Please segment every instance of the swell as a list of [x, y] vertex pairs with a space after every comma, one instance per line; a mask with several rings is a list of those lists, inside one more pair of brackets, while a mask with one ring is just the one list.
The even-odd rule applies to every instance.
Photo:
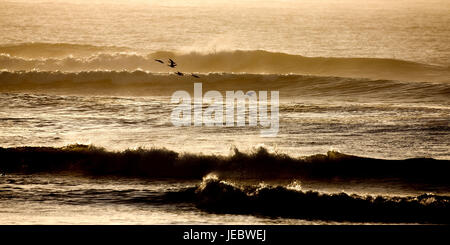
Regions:
[[44, 147], [26, 147], [0, 148], [0, 156], [1, 160], [0, 171], [8, 173], [55, 173], [60, 172], [101, 176], [123, 176], [153, 178], [200, 179], [207, 174], [214, 173], [218, 176], [236, 179], [276, 179], [276, 180], [297, 178], [308, 179], [377, 179], [381, 180], [390, 179], [397, 179], [404, 182], [431, 183], [441, 184], [448, 187], [450, 183], [450, 161], [427, 158], [423, 158], [400, 160], [386, 160], [353, 156], [331, 151], [324, 155], [320, 154], [302, 158], [294, 158], [283, 154], [269, 153], [265, 148], [260, 148], [256, 151], [248, 153], [241, 153], [236, 148], [233, 155], [228, 156], [183, 154], [164, 149], [141, 149], [118, 152], [111, 152], [104, 149], [85, 145], [70, 145], [62, 148]]
[[269, 90], [279, 90], [282, 97], [328, 96], [348, 98], [349, 96], [367, 99], [373, 98], [378, 101], [389, 100], [405, 100], [415, 102], [428, 102], [447, 103], [450, 95], [450, 83], [430, 83], [424, 82], [420, 83], [385, 80], [356, 79], [352, 78], [293, 75], [234, 74], [213, 73], [201, 74], [199, 80], [187, 75], [182, 77], [172, 74], [151, 73], [140, 71], [129, 72], [107, 71], [90, 71], [73, 73], [34, 71], [11, 72], [3, 71], [0, 75], [0, 92], [56, 92], [74, 94], [87, 94], [144, 95], [164, 95], [169, 96], [177, 90], [193, 91], [193, 82], [202, 82], [204, 91], [211, 90], [225, 91], [236, 90], [250, 91]]
[[256, 50], [245, 51], [241, 50], [216, 52], [212, 53], [201, 53], [195, 52], [187, 53], [163, 51], [148, 53], [141, 51], [136, 52], [127, 48], [115, 47], [104, 47], [85, 45], [36, 43], [0, 47], [0, 67], [9, 71], [26, 70], [61, 71], [74, 72], [98, 70], [124, 70], [131, 71], [139, 69], [154, 72], [163, 72], [172, 71], [166, 65], [155, 62], [154, 59], [166, 60], [172, 57], [178, 64], [177, 69], [183, 72], [197, 72], [206, 73], [210, 72], [272, 74], [299, 74], [348, 77], [413, 81], [449, 82], [450, 68], [393, 59], [365, 58], [304, 57], [305, 56]]
[[205, 177], [201, 184], [197, 187], [174, 192], [166, 192], [166, 200], [174, 202], [192, 202], [200, 209], [215, 213], [252, 214], [273, 217], [299, 218], [303, 219], [369, 222], [401, 222], [450, 224], [450, 216], [448, 212], [450, 206], [450, 197], [428, 194], [417, 196], [362, 196], [354, 194], [350, 195], [345, 193], [328, 194], [315, 191], [302, 191], [300, 187], [284, 186], [244, 185], [238, 185], [232, 182], [221, 180], [217, 178]]
[[11, 56], [25, 58], [29, 59], [56, 58], [63, 58], [71, 56], [74, 57], [84, 57], [102, 53], [107, 53], [126, 52], [131, 50], [125, 47], [107, 46], [99, 46], [84, 44], [56, 43], [47, 43], [33, 42], [31, 43], [8, 44], [0, 45], [0, 54], [5, 54]]

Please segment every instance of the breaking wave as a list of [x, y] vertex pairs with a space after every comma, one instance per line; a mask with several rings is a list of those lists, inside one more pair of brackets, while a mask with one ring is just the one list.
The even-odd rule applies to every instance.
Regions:
[[364, 196], [344, 193], [328, 194], [315, 191], [302, 191], [299, 186], [288, 186], [246, 185], [238, 185], [232, 182], [221, 180], [216, 177], [205, 177], [199, 186], [176, 192], [168, 192], [165, 199], [177, 202], [181, 200], [194, 203], [198, 208], [215, 213], [231, 213], [261, 215], [272, 217], [280, 217], [310, 219], [369, 222], [403, 222], [426, 223], [450, 223], [450, 216], [448, 212], [450, 205], [450, 197], [428, 194], [417, 196], [394, 197], [380, 196]]
[[236, 179], [290, 179], [294, 178], [315, 179], [329, 179], [333, 178], [348, 179], [385, 179], [392, 178], [407, 182], [415, 182], [438, 183], [449, 185], [450, 161], [427, 158], [421, 158], [401, 160], [386, 160], [353, 156], [331, 151], [325, 155], [319, 154], [307, 157], [294, 158], [284, 154], [270, 153], [264, 148], [259, 148], [253, 152], [243, 153], [236, 149], [233, 155], [226, 156], [179, 153], [164, 149], [141, 149], [112, 152], [97, 147], [84, 145], [70, 145], [62, 148], [46, 147], [26, 147], [0, 148], [0, 157], [2, 161], [0, 171], [11, 173], [49, 173], [62, 172], [104, 176], [127, 176], [149, 178], [166, 178], [199, 179], [210, 173], [214, 173], [218, 176]]
[[169, 96], [175, 91], [180, 90], [193, 91], [193, 82], [202, 82], [204, 90], [216, 90], [220, 91], [239, 90], [249, 91], [270, 90], [278, 90], [284, 97], [311, 96], [331, 96], [336, 97], [361, 96], [365, 98], [373, 98], [379, 101], [386, 99], [402, 99], [414, 102], [430, 102], [447, 103], [450, 95], [450, 83], [412, 83], [388, 80], [378, 80], [332, 77], [293, 75], [234, 74], [226, 73], [211, 73], [200, 75], [200, 79], [196, 79], [188, 75], [182, 77], [172, 74], [150, 73], [142, 71], [127, 72], [111, 71], [89, 71], [73, 73], [61, 72], [42, 72], [36, 71], [24, 72], [12, 72], [2, 71], [0, 75], [0, 92], [53, 92], [91, 94], [146, 95], [165, 95]]
[[155, 62], [154, 59], [166, 59], [171, 58], [177, 61], [179, 70], [183, 72], [196, 72], [207, 73], [212, 72], [270, 74], [296, 74], [381, 79], [412, 81], [449, 82], [450, 68], [392, 59], [368, 58], [305, 57], [305, 56], [259, 50], [243, 51], [245, 50], [225, 51], [210, 53], [201, 53], [197, 52], [185, 53], [163, 51], [155, 52], [141, 51], [137, 52], [127, 48], [117, 47], [103, 47], [87, 45], [63, 44], [27, 43], [18, 45], [0, 46], [0, 67], [9, 71], [26, 70], [59, 71], [74, 72], [100, 70], [132, 71], [139, 69], [154, 72], [166, 72], [170, 70], [166, 65]]
[[[375, 196], [344, 193], [328, 193], [302, 189], [301, 182], [313, 179], [326, 182], [337, 179], [348, 181], [385, 180], [394, 179], [408, 185], [419, 184], [437, 184], [449, 188], [450, 161], [429, 159], [385, 160], [353, 156], [331, 151], [324, 155], [319, 154], [307, 157], [295, 158], [286, 155], [268, 152], [263, 148], [247, 153], [239, 152], [236, 148], [234, 154], [229, 156], [182, 154], [164, 149], [142, 149], [111, 152], [93, 146], [81, 145], [70, 145], [62, 148], [42, 147], [28, 147], [0, 148], [1, 165], [0, 170], [7, 175], [1, 181], [11, 184], [26, 184], [34, 179], [18, 178], [25, 183], [18, 183], [8, 177], [11, 174], [55, 174], [59, 176], [77, 175], [121, 177], [136, 177], [160, 180], [166, 177], [171, 183], [186, 180], [201, 180], [200, 184], [191, 184], [182, 187], [170, 188], [160, 191], [143, 191], [139, 189], [118, 190], [114, 189], [76, 189], [68, 191], [55, 190], [45, 195], [8, 189], [3, 192], [0, 198], [10, 198], [41, 201], [43, 197], [69, 204], [112, 203], [123, 203], [135, 205], [174, 204], [188, 205], [212, 213], [246, 214], [270, 217], [335, 221], [376, 222], [400, 222], [449, 224], [450, 196], [427, 194], [416, 196]], [[277, 184], [269, 185], [264, 182]]]

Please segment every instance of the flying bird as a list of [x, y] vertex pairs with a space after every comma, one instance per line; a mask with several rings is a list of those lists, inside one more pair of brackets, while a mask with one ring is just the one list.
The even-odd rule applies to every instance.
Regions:
[[201, 78], [199, 76], [193, 73], [191, 75], [196, 78]]
[[177, 64], [171, 59], [169, 59], [169, 63], [171, 63], [167, 65], [172, 68], [173, 68], [177, 66]]
[[178, 71], [174, 74], [177, 74], [179, 76], [184, 76], [184, 74]]
[[163, 61], [159, 59], [155, 59], [155, 61], [160, 63], [164, 64], [164, 61]]

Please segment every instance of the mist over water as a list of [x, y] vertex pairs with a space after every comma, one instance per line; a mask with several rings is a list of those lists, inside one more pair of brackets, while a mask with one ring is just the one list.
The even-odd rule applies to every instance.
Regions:
[[0, 29], [4, 33], [0, 38], [0, 44], [11, 44], [37, 42], [86, 44], [100, 46], [128, 47], [134, 50], [155, 51], [181, 51], [212, 52], [226, 50], [262, 50], [318, 57], [345, 57], [392, 58], [429, 64], [450, 65], [449, 15], [450, 5], [447, 0], [422, 0], [400, 1], [379, 0], [359, 1], [354, 0], [296, 1], [255, 1], [251, 0], [237, 1], [208, 1], [204, 0], [178, 1], [135, 1], [83, 1], [2, 1], [3, 7], [0, 11]]

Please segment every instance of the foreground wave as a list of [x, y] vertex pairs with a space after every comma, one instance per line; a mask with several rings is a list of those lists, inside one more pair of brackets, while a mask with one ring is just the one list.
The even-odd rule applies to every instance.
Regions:
[[[396, 180], [409, 185], [420, 183], [433, 184], [450, 187], [449, 177], [450, 161], [429, 159], [385, 160], [353, 156], [331, 151], [324, 155], [317, 155], [300, 158], [293, 158], [287, 155], [270, 153], [262, 147], [250, 153], [242, 153], [236, 149], [234, 154], [229, 156], [182, 154], [164, 149], [142, 149], [111, 152], [93, 146], [81, 145], [72, 145], [61, 148], [43, 147], [28, 147], [0, 148], [1, 165], [0, 170], [6, 174], [0, 181], [6, 187], [0, 194], [0, 199], [32, 201], [54, 201], [69, 205], [103, 204], [154, 205], [192, 207], [211, 213], [234, 214], [247, 214], [267, 217], [331, 221], [374, 222], [395, 223], [399, 222], [416, 223], [450, 224], [450, 196], [429, 194], [402, 196], [377, 196], [343, 193], [328, 193], [312, 190], [304, 190], [300, 181], [312, 179], [327, 182], [334, 180]], [[50, 185], [47, 173], [61, 179], [57, 183], [70, 185], [79, 178], [70, 181], [69, 175], [109, 176], [118, 181], [134, 177], [138, 177], [159, 183], [190, 183], [162, 189], [143, 191], [141, 187], [133, 188], [127, 185], [125, 189], [78, 186], [65, 190]], [[24, 185], [39, 185], [39, 192], [30, 191]], [[31, 178], [31, 174], [45, 174], [43, 178]], [[202, 180], [198, 185], [196, 180]], [[275, 183], [270, 185], [263, 183]]]
[[261, 182], [257, 184], [251, 184], [247, 181], [223, 180], [212, 174], [206, 175], [200, 183], [186, 182], [174, 179], [143, 181], [144, 185], [138, 184], [139, 180], [127, 178], [96, 178], [93, 185], [91, 179], [79, 178], [71, 178], [66, 175], [57, 175], [53, 178], [47, 174], [38, 175], [9, 174], [0, 178], [0, 184], [4, 187], [0, 193], [0, 201], [14, 201], [18, 203], [27, 203], [34, 202], [40, 205], [44, 202], [57, 204], [82, 206], [99, 205], [106, 207], [117, 204], [145, 208], [154, 207], [190, 211], [205, 211], [210, 213], [255, 215], [276, 220], [280, 218], [317, 220], [324, 221], [374, 222], [393, 223], [421, 223], [450, 224], [450, 219], [448, 210], [450, 206], [450, 197], [445, 195], [427, 194], [419, 194], [406, 196], [349, 194], [344, 192], [322, 192], [314, 190], [304, 190], [300, 181], [292, 181], [287, 184], [278, 183], [271, 185]]
[[421, 158], [401, 160], [386, 160], [353, 156], [331, 151], [324, 155], [320, 154], [302, 158], [294, 158], [284, 154], [270, 153], [264, 148], [259, 148], [253, 152], [247, 153], [239, 152], [236, 148], [233, 155], [229, 156], [182, 154], [164, 149], [141, 149], [118, 152], [111, 152], [93, 146], [81, 145], [72, 145], [61, 148], [45, 147], [28, 147], [0, 148], [0, 156], [2, 160], [0, 170], [7, 173], [53, 173], [57, 172], [78, 173], [101, 176], [111, 175], [150, 178], [200, 179], [207, 174], [214, 173], [218, 176], [237, 179], [290, 179], [294, 178], [313, 179], [329, 179], [333, 178], [348, 179], [385, 179], [392, 178], [407, 182], [414, 182], [437, 183], [449, 186], [450, 161]]
[[450, 216], [448, 210], [450, 206], [450, 197], [427, 194], [418, 196], [394, 197], [349, 195], [345, 193], [327, 194], [314, 191], [303, 191], [298, 187], [283, 186], [239, 185], [213, 177], [207, 176], [198, 187], [190, 188], [177, 192], [168, 192], [165, 199], [177, 202], [181, 200], [194, 203], [199, 208], [210, 212], [221, 213], [249, 214], [276, 217], [329, 220], [367, 222], [402, 222], [425, 223], [450, 223]]
[[207, 73], [211, 72], [271, 74], [300, 74], [378, 79], [413, 81], [420, 81], [449, 82], [450, 68], [446, 67], [393, 59], [367, 58], [304, 57], [305, 56], [259, 50], [237, 50], [208, 53], [193, 52], [189, 53], [180, 53], [167, 51], [151, 52], [140, 51], [136, 52], [124, 47], [103, 47], [87, 45], [32, 43], [27, 43], [15, 45], [0, 46], [0, 67], [9, 71], [26, 70], [33, 70], [77, 72], [83, 71], [102, 70], [131, 71], [139, 69], [154, 72], [166, 72], [170, 70], [167, 66], [154, 62], [154, 59], [175, 59], [179, 65], [177, 69], [184, 72], [198, 72]]

